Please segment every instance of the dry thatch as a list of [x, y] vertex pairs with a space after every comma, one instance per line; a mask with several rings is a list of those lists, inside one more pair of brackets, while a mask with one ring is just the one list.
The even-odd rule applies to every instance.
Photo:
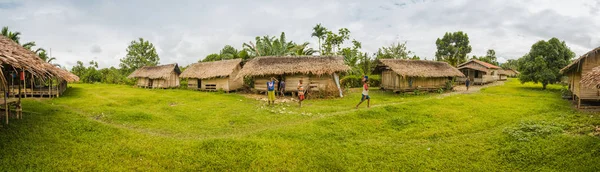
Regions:
[[600, 47], [598, 47], [594, 49], [581, 56], [577, 59], [575, 60], [571, 63], [560, 70], [560, 73], [563, 74], [576, 68], [581, 61], [588, 57], [595, 57], [599, 50], [600, 52]]
[[239, 66], [242, 61], [241, 59], [235, 59], [231, 60], [227, 60], [210, 62], [205, 62], [195, 63], [189, 66], [185, 71], [181, 73], [180, 78], [190, 78], [205, 79], [221, 77], [229, 77], [235, 69]]
[[430, 61], [420, 60], [413, 60], [391, 59], [380, 59], [377, 67], [375, 72], [378, 73], [384, 69], [390, 69], [399, 75], [406, 77], [464, 77], [464, 74], [457, 69], [445, 62]]
[[0, 63], [12, 66], [12, 67], [17, 68], [23, 69], [35, 75], [36, 76], [46, 78], [51, 75], [50, 71], [48, 70], [46, 65], [47, 63], [42, 60], [33, 52], [24, 48], [20, 45], [6, 37], [0, 35]]
[[592, 88], [598, 88], [599, 85], [600, 87], [600, 66], [592, 69], [593, 70], [583, 75], [580, 82], [581, 83], [583, 87]]
[[79, 81], [79, 77], [63, 69], [57, 67], [51, 64], [47, 63], [45, 63], [46, 68], [52, 75], [62, 79], [68, 82], [75, 82]]
[[0, 35], [0, 63], [5, 64], [11, 66], [15, 68], [20, 68], [25, 70], [40, 78], [44, 79], [52, 77], [57, 77], [65, 80], [71, 82], [78, 81], [79, 77], [69, 72], [59, 68], [53, 65], [42, 60], [33, 52], [24, 48], [20, 45], [6, 37]]
[[338, 72], [344, 72], [350, 70], [350, 67], [344, 64], [343, 57], [341, 56], [267, 56], [265, 57], [257, 57], [247, 62], [239, 74], [238, 77], [251, 76], [263, 76], [272, 75], [295, 74], [306, 74], [317, 75], [332, 74]]
[[483, 66], [477, 64], [471, 63], [467, 64], [463, 64], [463, 65], [458, 67], [459, 71], [461, 69], [471, 69], [479, 71], [486, 72], [486, 73], [489, 72], [489, 69]]
[[170, 76], [171, 72], [175, 71], [178, 74], [182, 73], [181, 72], [177, 64], [166, 64], [168, 65], [152, 66], [145, 66], [143, 67], [138, 69], [129, 75], [128, 78], [141, 78], [160, 79], [167, 78]]
[[480, 65], [488, 69], [501, 69], [501, 68], [492, 64], [478, 60], [474, 59], [472, 59], [464, 63], [458, 65], [458, 67], [462, 67], [462, 66], [471, 64], [475, 63]]

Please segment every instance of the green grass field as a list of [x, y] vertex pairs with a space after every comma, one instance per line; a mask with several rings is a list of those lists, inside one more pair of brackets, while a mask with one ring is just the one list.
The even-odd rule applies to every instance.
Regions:
[[262, 102], [236, 94], [211, 93], [183, 90], [148, 90], [119, 85], [87, 84], [75, 84], [60, 98], [48, 100], [25, 100], [24, 105], [24, 120], [14, 120], [0, 128], [0, 167], [1, 171], [50, 170], [70, 171], [109, 170], [127, 171], [134, 170], [154, 171], [158, 170], [297, 171], [393, 171], [402, 170], [427, 171], [431, 170], [522, 171], [600, 171], [600, 137], [594, 135], [594, 127], [600, 125], [600, 113], [579, 112], [571, 108], [571, 103], [560, 98], [560, 86], [551, 85], [548, 90], [541, 90], [541, 85], [528, 84], [522, 85], [517, 80], [510, 80], [505, 85], [486, 88], [476, 93], [445, 96], [435, 93], [420, 95], [406, 95], [371, 91], [373, 108], [367, 109], [365, 104], [358, 110], [352, 109], [361, 97], [358, 90], [341, 99], [307, 100], [301, 109], [295, 104], [280, 104], [270, 108]]

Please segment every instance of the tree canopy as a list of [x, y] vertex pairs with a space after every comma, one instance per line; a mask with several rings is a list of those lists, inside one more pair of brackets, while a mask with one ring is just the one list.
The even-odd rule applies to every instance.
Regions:
[[486, 54], [486, 56], [476, 57], [478, 56], [473, 56], [473, 59], [479, 60], [485, 62], [498, 66], [499, 64], [497, 60], [496, 54], [494, 49], [489, 49]]
[[564, 42], [556, 38], [552, 38], [547, 41], [541, 40], [531, 46], [530, 52], [521, 58], [519, 66], [519, 70], [521, 73], [519, 76], [520, 81], [523, 83], [527, 82], [542, 83], [544, 90], [548, 84], [554, 83], [560, 81], [561, 74], [559, 73], [560, 69], [564, 67], [570, 63], [571, 59], [575, 57], [575, 53], [570, 50]]
[[137, 40], [133, 40], [130, 44], [127, 49], [126, 48], [127, 53], [126, 57], [122, 58], [120, 61], [120, 67], [128, 73], [132, 72], [144, 66], [154, 66], [158, 65], [160, 59], [153, 44], [148, 41], [143, 39], [142, 37]]
[[379, 48], [375, 56], [376, 56], [377, 59], [413, 59], [417, 60], [419, 59], [412, 51], [408, 50], [406, 46], [406, 42], [402, 43], [398, 42], [399, 43], [394, 43], [387, 47], [386, 46]]
[[457, 32], [452, 33], [446, 32], [442, 39], [438, 38], [436, 41], [436, 45], [437, 49], [435, 56], [437, 61], [444, 61], [449, 63], [450, 65], [455, 66], [461, 63], [466, 62], [467, 58], [467, 54], [471, 52], [473, 48], [469, 44], [469, 38], [467, 34], [460, 31]]

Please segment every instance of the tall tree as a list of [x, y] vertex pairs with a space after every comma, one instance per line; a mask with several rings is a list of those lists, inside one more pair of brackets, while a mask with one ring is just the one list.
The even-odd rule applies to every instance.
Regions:
[[212, 54], [207, 55], [204, 59], [200, 60], [204, 62], [215, 61], [219, 61], [221, 58], [219, 54], [216, 54], [214, 53]]
[[130, 44], [127, 49], [127, 56], [120, 60], [120, 66], [125, 72], [130, 73], [139, 68], [145, 66], [156, 66], [159, 62], [160, 59], [153, 44], [148, 41], [141, 38], [137, 39], [139, 40], [133, 40]]
[[313, 27], [313, 34], [312, 32], [311, 37], [317, 37], [318, 39], [318, 44], [319, 50], [318, 50], [320, 54], [324, 53], [321, 51], [321, 41], [324, 39], [328, 32], [327, 28], [323, 27], [320, 23]]
[[342, 45], [345, 41], [349, 39], [349, 37], [350, 31], [346, 28], [342, 28], [340, 29], [339, 29], [337, 34], [330, 31], [328, 32], [327, 33], [323, 47], [324, 48], [323, 53], [325, 55], [332, 55], [337, 53], [337, 50], [340, 50], [340, 45]]
[[560, 81], [561, 73], [560, 75], [559, 70], [569, 64], [571, 59], [575, 57], [575, 53], [571, 51], [564, 41], [561, 41], [556, 38], [552, 38], [547, 41], [542, 40], [532, 45], [530, 52], [523, 57], [520, 61], [519, 70], [521, 73], [519, 76], [521, 83], [529, 82], [542, 83], [544, 90], [548, 84], [554, 83]]
[[379, 59], [412, 59], [411, 54], [413, 54], [413, 52], [409, 51], [406, 46], [406, 42], [402, 43], [397, 42], [399, 43], [394, 43], [392, 44], [388, 47], [383, 47], [379, 48], [377, 53], [376, 54], [376, 58]]
[[442, 39], [438, 38], [436, 41], [436, 45], [437, 49], [436, 54], [436, 61], [444, 61], [449, 63], [450, 65], [455, 66], [461, 63], [466, 62], [467, 58], [467, 54], [473, 50], [469, 44], [469, 39], [467, 34], [460, 31], [457, 32], [452, 33], [446, 32]]
[[282, 32], [279, 38], [272, 36], [267, 35], [262, 37], [255, 37], [255, 43], [251, 41], [248, 43], [243, 43], [242, 47], [248, 52], [251, 57], [260, 56], [277, 56], [294, 55], [294, 49], [297, 45], [294, 42], [286, 40], [285, 32]]

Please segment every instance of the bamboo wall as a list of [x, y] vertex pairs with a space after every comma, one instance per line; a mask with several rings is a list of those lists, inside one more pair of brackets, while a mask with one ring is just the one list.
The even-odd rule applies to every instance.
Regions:
[[162, 88], [172, 88], [179, 87], [180, 83], [179, 77], [177, 73], [173, 70], [169, 75], [168, 77], [164, 78], [155, 79], [143, 78], [137, 78], [136, 85], [140, 87]]
[[[303, 86], [307, 91], [310, 87], [312, 91], [316, 91], [328, 89], [328, 86], [332, 84], [337, 88], [334, 80], [332, 76], [328, 75], [317, 76], [313, 75], [303, 75], [297, 74], [299, 75], [295, 75], [285, 76], [286, 87], [285, 90], [287, 92], [297, 92], [298, 83], [301, 78], [303, 79]], [[266, 83], [271, 80], [269, 79], [276, 76], [266, 76], [264, 77], [255, 77], [254, 89], [261, 91], [267, 91]]]
[[[408, 91], [417, 89], [428, 90], [432, 90], [446, 87], [446, 82], [450, 80], [448, 77], [403, 77], [390, 70], [382, 71], [381, 80], [381, 86], [383, 89], [397, 91]], [[409, 83], [412, 78], [412, 84]]]
[[575, 69], [571, 74], [570, 79], [572, 76], [572, 84], [574, 87], [573, 93], [579, 97], [581, 99], [596, 100], [600, 99], [600, 96], [597, 88], [590, 88], [584, 87], [580, 84], [581, 78], [581, 76], [585, 75], [586, 73], [591, 72], [594, 67], [600, 66], [600, 55], [597, 54], [593, 57], [588, 57], [584, 59], [580, 62], [580, 68], [578, 67], [580, 69]]

